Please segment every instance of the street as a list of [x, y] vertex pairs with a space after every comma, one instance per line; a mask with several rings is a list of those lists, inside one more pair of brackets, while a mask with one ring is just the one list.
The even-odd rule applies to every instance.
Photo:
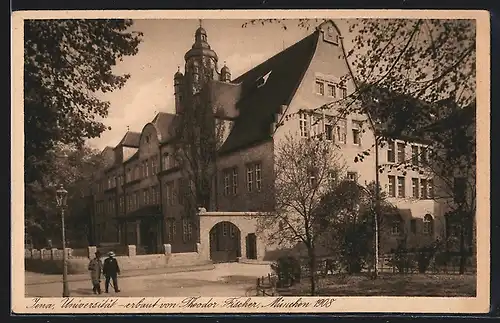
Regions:
[[[162, 297], [213, 296], [227, 297], [232, 296], [244, 296], [256, 285], [256, 278], [267, 275], [271, 270], [269, 265], [246, 264], [236, 263], [223, 263], [215, 265], [215, 269], [210, 270], [151, 275], [147, 276], [125, 277], [118, 277], [120, 293], [115, 295], [114, 290], [110, 287], [109, 294], [104, 294], [104, 280], [102, 280], [101, 287], [103, 292], [102, 296], [141, 297], [139, 296], [151, 297], [158, 296]], [[58, 282], [25, 285], [26, 297], [60, 297], [62, 292], [62, 284]], [[89, 276], [89, 281], [73, 281], [69, 283], [71, 295], [77, 297], [94, 296]]]

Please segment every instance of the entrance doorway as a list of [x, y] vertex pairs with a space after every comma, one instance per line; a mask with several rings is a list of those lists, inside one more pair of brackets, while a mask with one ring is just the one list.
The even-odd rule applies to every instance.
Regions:
[[155, 254], [159, 253], [159, 239], [158, 241], [159, 233], [159, 221], [155, 218], [143, 218], [140, 222], [140, 230], [141, 244], [146, 254]]
[[247, 259], [257, 259], [257, 242], [256, 235], [255, 233], [251, 233], [247, 235], [246, 240], [246, 255]]
[[241, 257], [241, 233], [238, 227], [234, 224], [227, 221], [223, 221], [213, 226], [209, 233], [210, 241], [210, 259], [215, 262], [236, 262], [238, 257]]

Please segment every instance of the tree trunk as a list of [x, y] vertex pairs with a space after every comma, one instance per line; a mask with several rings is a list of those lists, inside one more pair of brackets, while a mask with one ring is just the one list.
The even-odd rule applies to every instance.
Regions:
[[316, 274], [316, 258], [315, 254], [314, 249], [313, 247], [309, 247], [308, 250], [309, 258], [310, 278], [310, 283], [311, 285], [310, 290], [311, 296], [315, 296], [316, 292], [316, 280], [315, 282]]

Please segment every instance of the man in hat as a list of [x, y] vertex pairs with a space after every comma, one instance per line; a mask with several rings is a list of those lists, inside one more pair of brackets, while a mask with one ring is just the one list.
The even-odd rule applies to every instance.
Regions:
[[112, 279], [114, 289], [116, 293], [120, 292], [119, 288], [118, 287], [117, 275], [120, 274], [120, 269], [117, 260], [114, 258], [115, 256], [114, 252], [110, 251], [108, 254], [108, 258], [105, 259], [103, 267], [103, 273], [105, 277], [105, 292], [108, 293], [110, 280]]
[[91, 281], [92, 281], [93, 289], [94, 294], [101, 294], [101, 290], [100, 283], [101, 272], [103, 268], [103, 264], [100, 258], [101, 256], [100, 252], [96, 250], [95, 257], [95, 258], [91, 260], [88, 266], [88, 270], [90, 271]]

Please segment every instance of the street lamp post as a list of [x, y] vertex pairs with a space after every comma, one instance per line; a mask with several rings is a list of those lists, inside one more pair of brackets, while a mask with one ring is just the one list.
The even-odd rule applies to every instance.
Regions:
[[67, 277], [67, 258], [66, 249], [65, 226], [65, 219], [64, 214], [67, 200], [67, 196], [68, 192], [64, 188], [62, 183], [58, 189], [57, 188], [56, 195], [56, 199], [57, 205], [61, 212], [61, 224], [62, 238], [63, 260], [63, 297], [69, 297], [70, 295]]

